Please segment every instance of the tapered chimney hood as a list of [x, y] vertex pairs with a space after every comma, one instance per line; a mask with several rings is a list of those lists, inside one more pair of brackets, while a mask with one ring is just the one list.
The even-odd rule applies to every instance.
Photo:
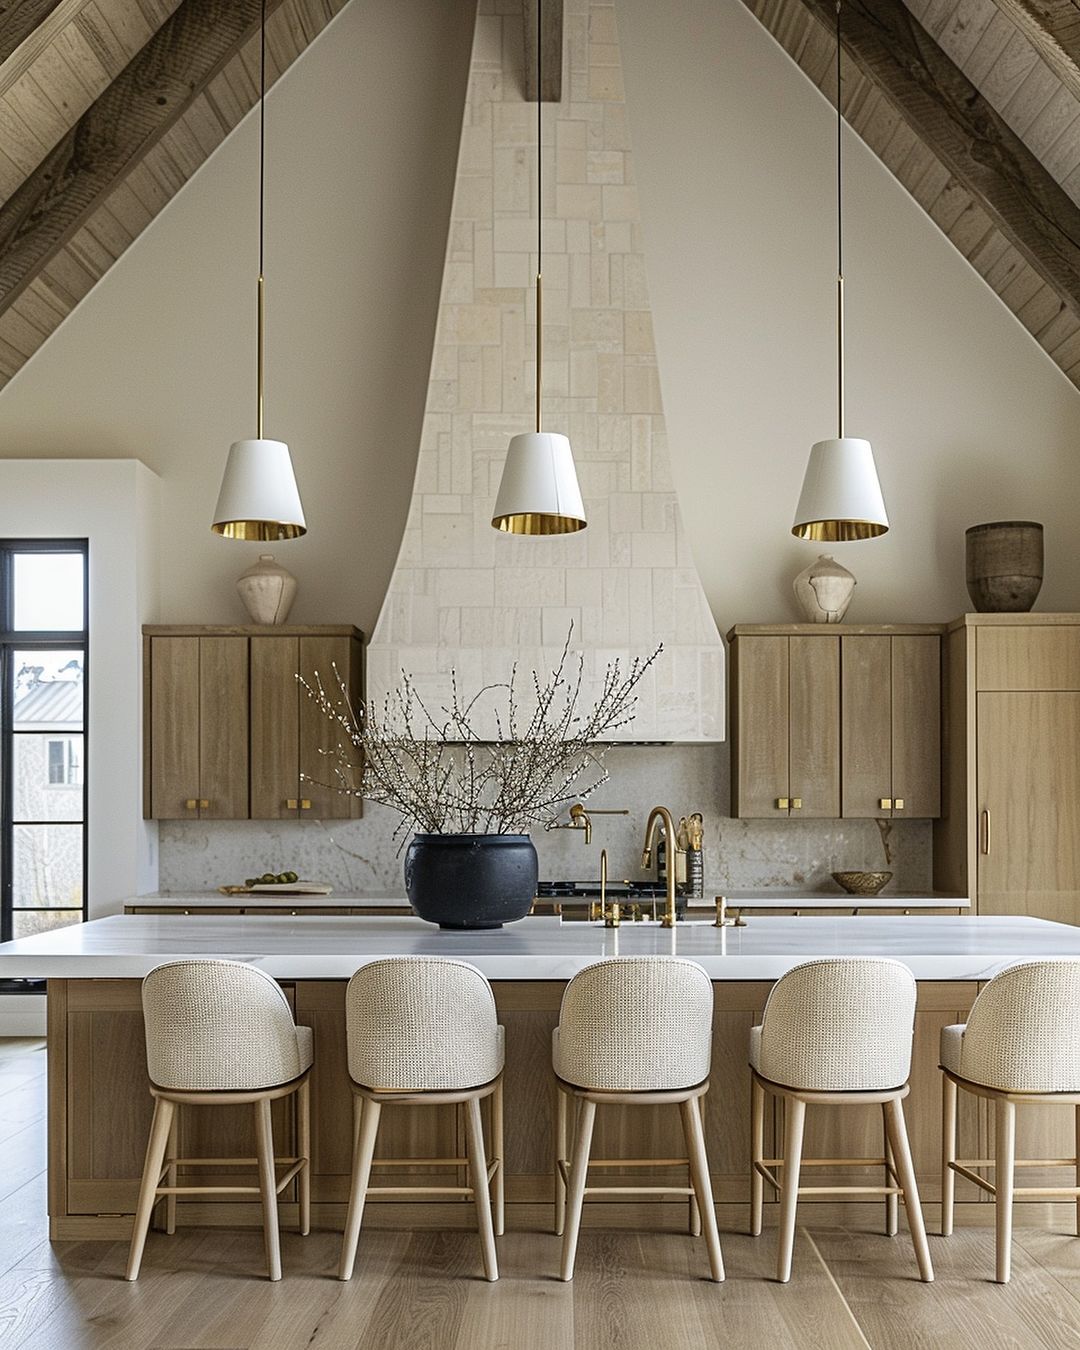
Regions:
[[411, 506], [400, 552], [368, 653], [368, 698], [379, 701], [408, 670], [420, 695], [435, 708], [449, 701], [451, 669], [466, 692], [508, 679], [514, 664], [524, 676], [555, 667], [572, 621], [574, 649], [585, 657], [583, 700], [592, 698], [611, 659], [649, 655], [661, 642], [665, 650], [640, 686], [637, 716], [621, 738], [636, 741], [696, 742], [724, 739], [724, 648], [692, 559], [671, 476], [612, 5], [591, 3], [568, 14], [562, 102], [544, 108], [545, 428], [571, 437], [589, 527], [575, 534], [526, 538], [493, 530], [490, 522], [510, 437], [530, 430], [534, 387], [535, 111], [524, 100], [520, 70], [521, 14], [478, 14], [432, 367]]

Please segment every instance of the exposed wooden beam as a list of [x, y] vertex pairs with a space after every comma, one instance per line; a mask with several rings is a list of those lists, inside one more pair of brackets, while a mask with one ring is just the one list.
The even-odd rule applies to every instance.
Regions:
[[64, 0], [15, 0], [0, 10], [0, 63], [6, 60], [34, 31], [40, 27], [52, 11], [62, 4]]
[[[541, 100], [547, 102], [560, 102], [562, 95], [563, 40], [563, 0], [524, 0], [525, 88], [526, 101], [537, 101], [538, 68], [542, 70]], [[538, 5], [541, 9], [538, 23]]]
[[996, 0], [998, 7], [1028, 39], [1037, 52], [1075, 98], [1080, 99], [1080, 9], [1074, 0]]

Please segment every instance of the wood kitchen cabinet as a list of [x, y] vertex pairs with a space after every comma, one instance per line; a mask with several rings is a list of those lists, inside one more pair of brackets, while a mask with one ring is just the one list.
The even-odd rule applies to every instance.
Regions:
[[946, 773], [945, 809], [934, 835], [934, 882], [970, 894], [973, 910], [985, 914], [1022, 914], [1074, 924], [1080, 921], [1080, 615], [1074, 614], [966, 615], [950, 627], [946, 649], [945, 753]]
[[301, 774], [334, 784], [332, 764], [319, 750], [335, 747], [340, 737], [297, 681], [298, 674], [313, 682], [316, 672], [336, 698], [335, 667], [344, 681], [354, 707], [363, 699], [363, 635], [352, 626], [188, 627], [156, 626], [144, 627], [144, 816], [158, 819], [349, 818], [361, 815], [361, 800], [302, 780]]
[[857, 635], [841, 637], [842, 816], [846, 818], [934, 818], [940, 814], [940, 701], [941, 679], [940, 638], [936, 635]]
[[938, 625], [740, 625], [731, 630], [732, 813], [739, 818], [936, 817], [940, 810], [940, 647], [942, 628]]

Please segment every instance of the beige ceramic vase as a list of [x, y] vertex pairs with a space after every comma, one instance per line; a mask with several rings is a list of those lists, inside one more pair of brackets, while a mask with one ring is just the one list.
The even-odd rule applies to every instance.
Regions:
[[276, 562], [272, 554], [262, 554], [256, 563], [241, 575], [236, 582], [237, 590], [254, 623], [261, 625], [280, 625], [285, 623], [296, 595], [298, 584], [295, 578], [286, 569]]
[[850, 603], [857, 580], [852, 573], [834, 560], [831, 555], [822, 555], [794, 579], [793, 588], [796, 598], [808, 621], [815, 623], [840, 623]]

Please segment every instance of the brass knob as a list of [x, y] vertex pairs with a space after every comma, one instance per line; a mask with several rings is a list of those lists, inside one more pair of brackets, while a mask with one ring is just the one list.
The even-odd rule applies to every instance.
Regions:
[[803, 803], [801, 797], [796, 797], [791, 799], [791, 809], [796, 810], [802, 809]]
[[199, 804], [200, 809], [208, 809], [210, 806], [210, 801], [207, 799], [200, 799], [198, 804]]
[[790, 799], [787, 797], [778, 797], [776, 800], [776, 808], [780, 810], [788, 810], [790, 807]]
[[291, 799], [286, 799], [285, 805], [287, 809], [292, 810], [298, 809], [298, 799], [289, 798]]
[[192, 811], [196, 810], [199, 804], [197, 800], [198, 799], [190, 798], [185, 801], [185, 806], [187, 810]]
[[893, 809], [893, 800], [890, 798], [884, 798], [879, 799], [879, 808], [885, 810]]
[[905, 802], [903, 798], [895, 798], [893, 804], [893, 810], [903, 810], [905, 806]]
[[300, 810], [310, 810], [312, 807], [312, 801], [309, 799], [300, 799]]

